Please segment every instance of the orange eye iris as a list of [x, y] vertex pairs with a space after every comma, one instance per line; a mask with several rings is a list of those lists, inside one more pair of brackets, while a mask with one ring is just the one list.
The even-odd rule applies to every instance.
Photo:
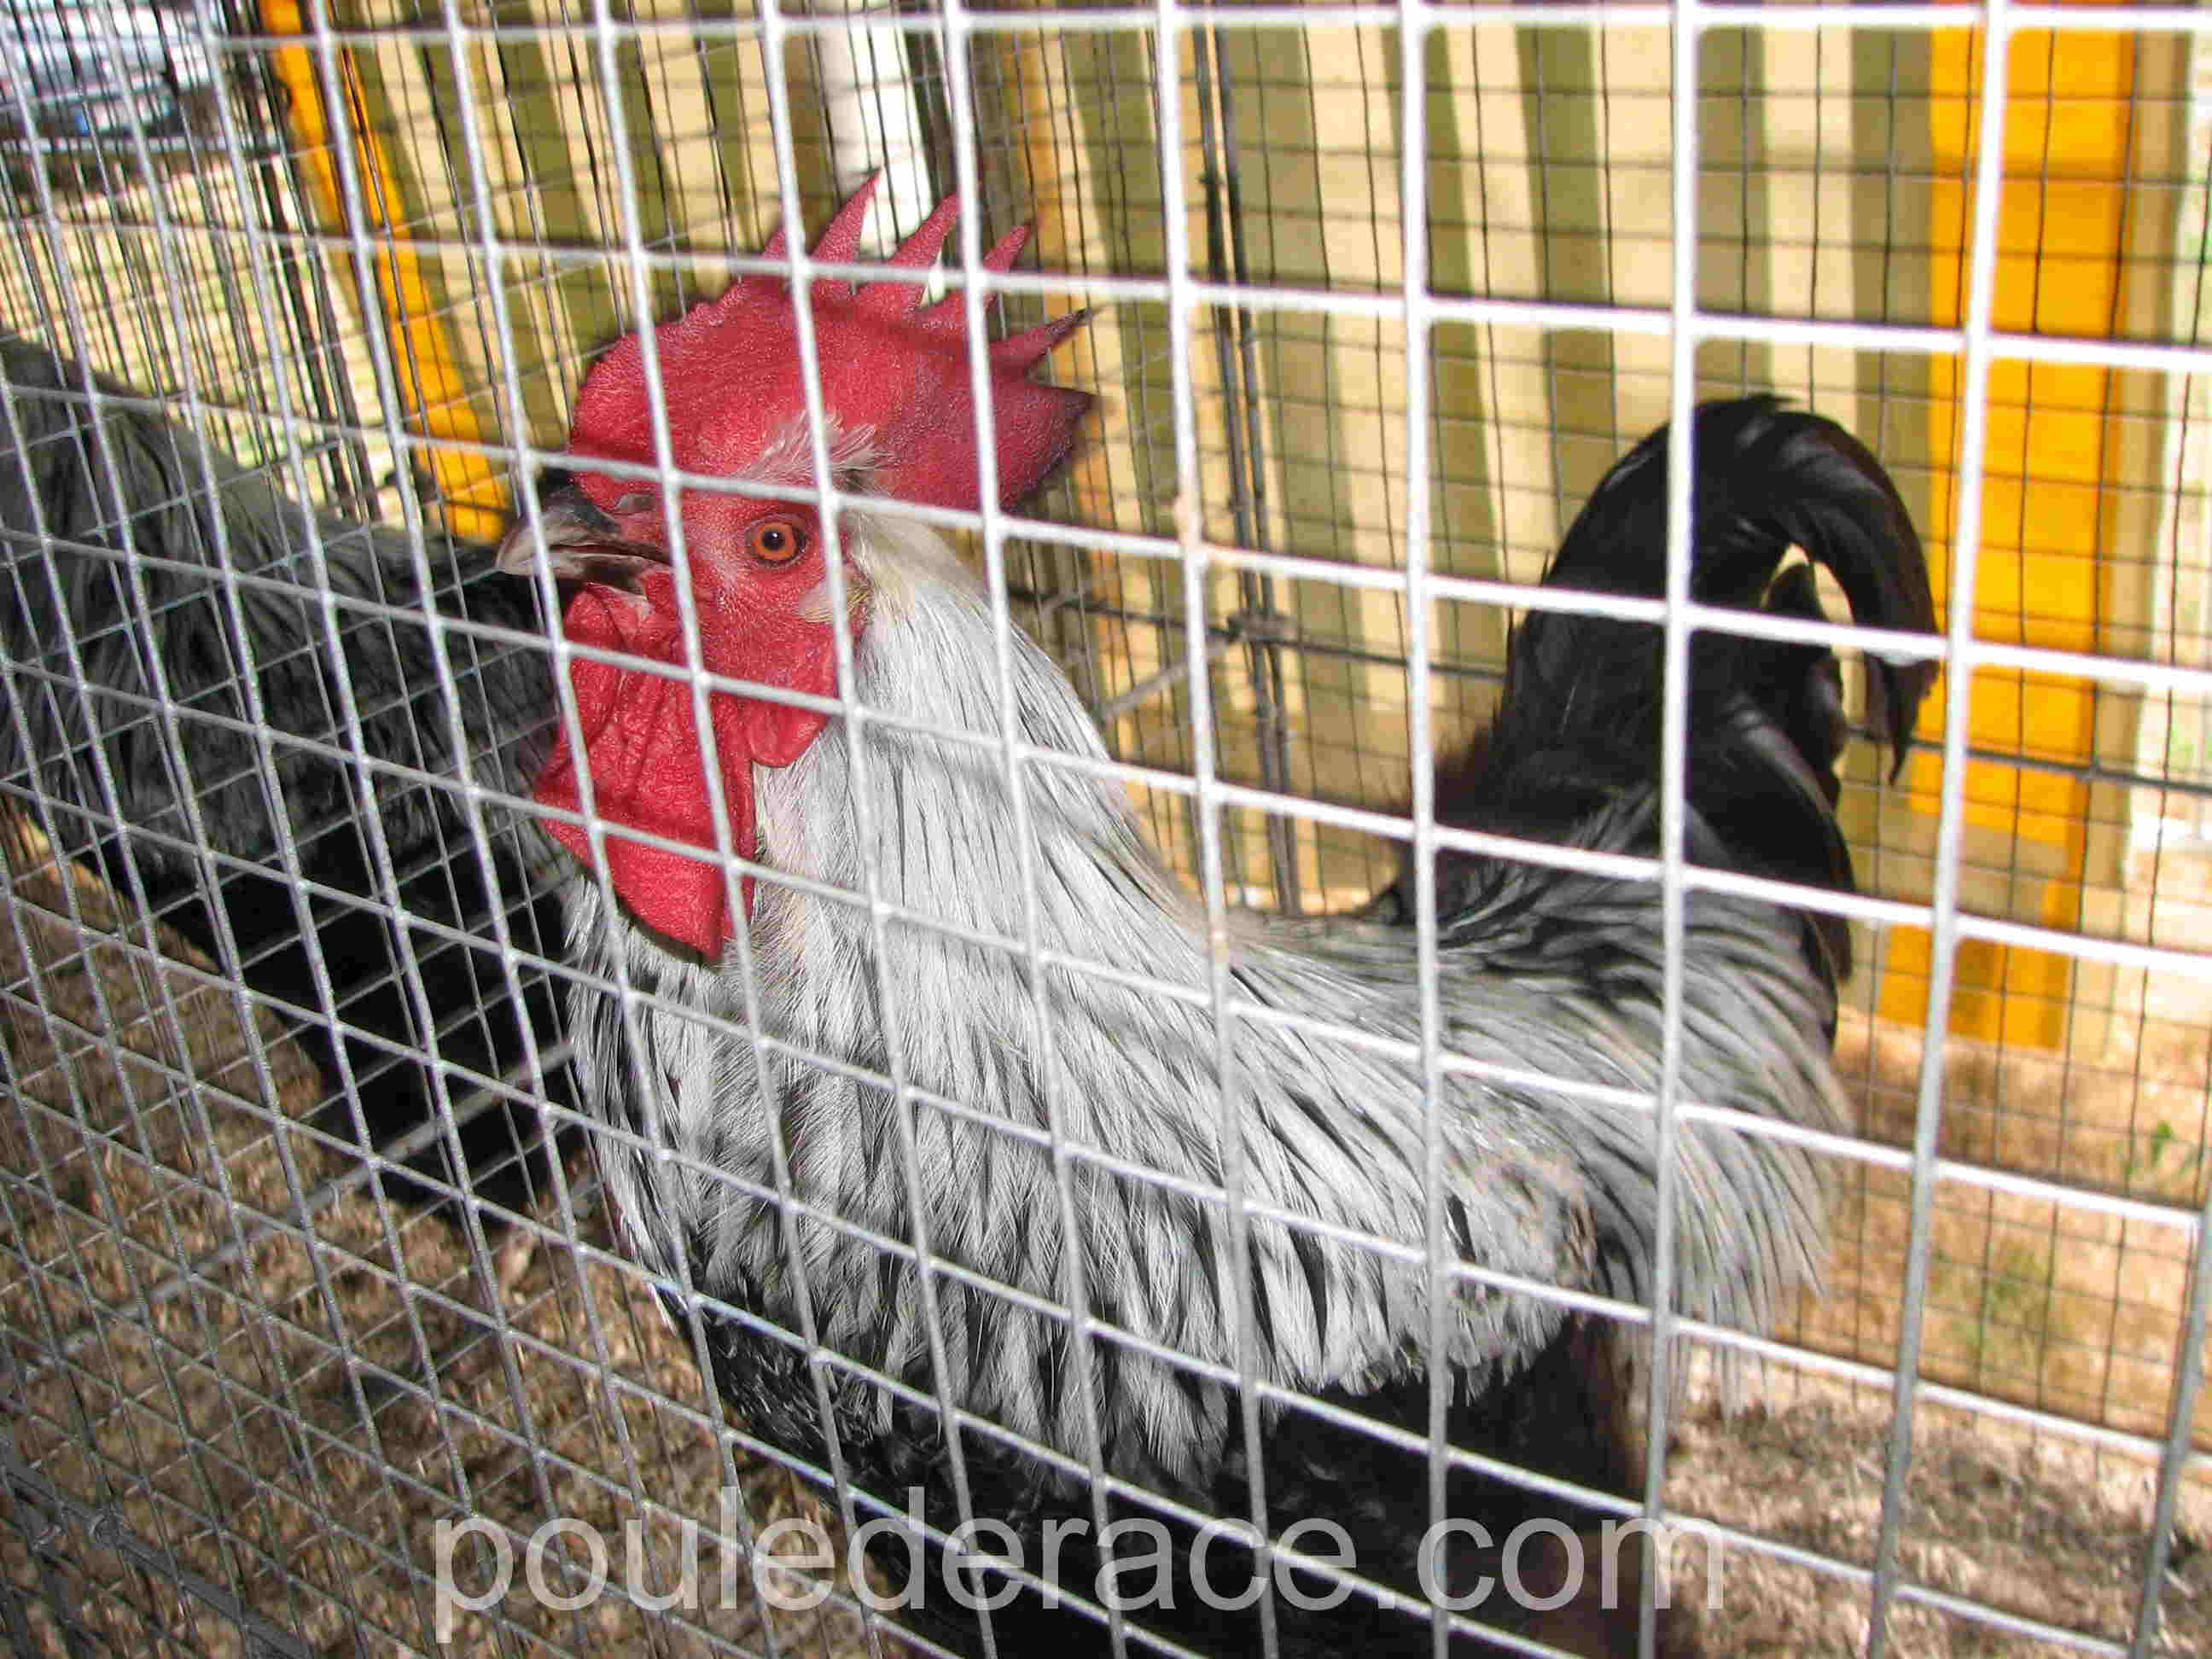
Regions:
[[746, 531], [746, 550], [755, 558], [767, 564], [787, 564], [805, 550], [808, 539], [805, 528], [793, 519], [775, 518], [758, 521]]

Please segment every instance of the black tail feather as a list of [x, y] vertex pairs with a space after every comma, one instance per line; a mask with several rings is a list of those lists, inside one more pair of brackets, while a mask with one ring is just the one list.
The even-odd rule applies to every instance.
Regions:
[[[1789, 645], [1769, 642], [1767, 661], [1771, 670], [1759, 687], [1759, 700], [1784, 730], [1796, 752], [1813, 768], [1832, 806], [1840, 799], [1840, 781], [1834, 769], [1850, 738], [1840, 666], [1831, 650], [1818, 645]], [[1801, 562], [1787, 566], [1769, 589], [1763, 609], [1771, 615], [1826, 623], [1812, 565]]]
[[[1711, 605], [1776, 610], [1769, 591], [1792, 546], [1834, 574], [1859, 625], [1932, 634], [1936, 623], [1923, 551], [1909, 513], [1881, 463], [1847, 430], [1823, 416], [1790, 409], [1771, 395], [1705, 404], [1694, 416], [1692, 598]], [[1660, 428], [1613, 467], [1571, 526], [1545, 580], [1547, 586], [1656, 598], [1664, 592], [1669, 430]], [[1564, 684], [1588, 674], [1592, 646], [1615, 666], [1623, 653], [1646, 659], [1618, 693], [1656, 701], [1658, 633], [1649, 626], [1547, 613], [1531, 617], [1516, 643], [1516, 667], [1525, 663], [1541, 685]], [[1936, 668], [1926, 659], [1899, 664], [1869, 657], [1868, 719], [1900, 760]], [[1747, 677], [1737, 659], [1770, 655], [1775, 647], [1759, 641], [1706, 635], [1692, 684], [1734, 684]], [[1789, 613], [1826, 619], [1809, 581], [1791, 593]]]
[[[1692, 597], [1710, 605], [1825, 622], [1812, 566], [1784, 562], [1794, 547], [1835, 575], [1861, 625], [1931, 634], [1937, 625], [1920, 541], [1893, 483], [1870, 453], [1833, 422], [1758, 397], [1703, 405], [1695, 416]], [[1538, 611], [1517, 632], [1497, 719], [1467, 760], [1439, 775], [1438, 817], [1445, 823], [1563, 843], [1624, 797], [1655, 791], [1660, 781], [1663, 631], [1649, 623]], [[1706, 629], [1692, 641], [1687, 793], [1694, 820], [1691, 856], [1760, 876], [1849, 891], [1854, 885], [1851, 858], [1833, 811], [1842, 790], [1836, 768], [1848, 737], [1838, 664], [1826, 646], [1750, 638]], [[1570, 528], [1544, 584], [1650, 599], [1664, 593], [1668, 432], [1662, 428], [1615, 465]], [[1901, 757], [1936, 672], [1933, 662], [1869, 659], [1869, 720]], [[1806, 915], [1807, 957], [1832, 991], [1851, 971], [1850, 931], [1840, 917]], [[1447, 857], [1439, 863], [1440, 903], [1464, 885], [1473, 861]]]

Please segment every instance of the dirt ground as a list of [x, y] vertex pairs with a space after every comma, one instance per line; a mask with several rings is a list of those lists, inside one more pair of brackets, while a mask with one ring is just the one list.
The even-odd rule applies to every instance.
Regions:
[[[15, 981], [6, 1034], [15, 1097], [0, 1114], [0, 1448], [10, 1468], [0, 1548], [34, 1644], [59, 1653], [67, 1626], [118, 1652], [252, 1652], [226, 1594], [313, 1652], [447, 1646], [447, 1651], [708, 1653], [758, 1650], [769, 1619], [783, 1653], [841, 1656], [866, 1650], [854, 1618], [765, 1608], [742, 1561], [712, 1541], [726, 1489], [754, 1525], [822, 1512], [791, 1480], [720, 1432], [687, 1349], [616, 1255], [580, 1161], [538, 1212], [553, 1237], [513, 1233], [476, 1259], [452, 1228], [349, 1193], [301, 1226], [307, 1196], [350, 1164], [291, 1121], [315, 1097], [313, 1071], [264, 1018], [252, 1030], [219, 981], [102, 938], [120, 924], [110, 896], [86, 877], [28, 862], [13, 876], [15, 927], [0, 919], [0, 977]], [[1896, 1550], [1905, 1577], [1936, 1595], [1893, 1610], [1890, 1652], [1909, 1656], [2031, 1655], [2059, 1647], [1937, 1605], [1949, 1596], [2124, 1643], [2133, 1629], [2158, 1469], [2135, 1449], [1923, 1403]], [[1699, 1604], [1713, 1654], [1849, 1654], [1863, 1650], [1893, 1407], [1889, 1392], [1770, 1364], [1733, 1416], [1696, 1403], [1671, 1437], [1670, 1506], [1838, 1565], [1820, 1570], [1739, 1543], [1705, 1558], [1679, 1551], [1674, 1595]], [[678, 1584], [691, 1516], [702, 1606], [654, 1617], [619, 1595], [561, 1613], [517, 1586], [502, 1604], [441, 1624], [430, 1593], [441, 1523], [473, 1512], [526, 1537], [549, 1516], [574, 1516], [611, 1538], [636, 1525], [647, 1591]], [[1808, 1316], [1807, 1332], [1832, 1349], [1876, 1348], [1899, 1280], [1863, 1190], [1843, 1209], [1837, 1291], [1844, 1315]], [[2212, 1655], [2212, 1500], [2200, 1482], [2184, 1491], [2152, 1651]], [[1858, 1079], [1865, 1121], [1893, 1137], [1917, 1042], [1861, 1026], [1845, 1033], [1845, 1074]], [[482, 1583], [487, 1545], [477, 1538], [453, 1551], [463, 1586]], [[1948, 1319], [1940, 1267], [1931, 1284], [1931, 1332]], [[2140, 1430], [2157, 1431], [2166, 1403], [2142, 1400]], [[48, 1017], [21, 994], [34, 962]], [[1968, 1359], [2002, 1358], [2006, 1344], [1986, 1335]], [[185, 1059], [201, 1087], [176, 1086]]]

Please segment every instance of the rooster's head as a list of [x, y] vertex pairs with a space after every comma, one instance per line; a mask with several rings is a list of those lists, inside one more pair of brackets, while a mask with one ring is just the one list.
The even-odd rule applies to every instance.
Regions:
[[[817, 487], [792, 287], [779, 276], [751, 275], [653, 333], [661, 405], [665, 410], [702, 665], [709, 672], [825, 697], [837, 695], [830, 585], [818, 507], [775, 493]], [[719, 691], [708, 698], [714, 732], [702, 744], [685, 676], [576, 657], [571, 675], [611, 883], [640, 921], [713, 958], [732, 927], [719, 863], [623, 836], [625, 828], [707, 850], [715, 847], [705, 757], [716, 757], [735, 852], [754, 857], [753, 767], [790, 765], [815, 739], [828, 715], [793, 703]], [[958, 212], [948, 198], [890, 259], [911, 274], [860, 285], [817, 278], [809, 289], [831, 462], [838, 489], [957, 509], [980, 506], [978, 434], [963, 295], [921, 307], [923, 283]], [[641, 336], [629, 335], [599, 358], [582, 385], [568, 442], [576, 476], [543, 499], [539, 520], [552, 575], [577, 586], [562, 618], [570, 641], [687, 668], [663, 489], [652, 475], [592, 470], [594, 459], [654, 467], [653, 387]], [[1079, 312], [990, 347], [990, 422], [1002, 505], [1031, 490], [1067, 452], [1089, 395], [1030, 381], [1028, 373], [1084, 319]], [[574, 812], [582, 810], [578, 761], [564, 736], [532, 787], [535, 799]], [[811, 251], [818, 261], [853, 262], [874, 181], [845, 204]], [[845, 589], [856, 638], [865, 635], [872, 575], [845, 537]], [[501, 567], [526, 573], [537, 559], [538, 536], [524, 522], [508, 534]], [[589, 837], [579, 824], [554, 820], [547, 830], [580, 859], [592, 861]], [[1027, 237], [1017, 229], [983, 258], [987, 270], [1007, 270]], [[781, 232], [763, 255], [787, 252]]]

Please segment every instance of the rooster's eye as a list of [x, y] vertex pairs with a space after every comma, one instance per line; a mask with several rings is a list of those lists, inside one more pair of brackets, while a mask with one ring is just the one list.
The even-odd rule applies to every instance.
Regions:
[[757, 560], [772, 564], [787, 564], [805, 550], [807, 544], [806, 532], [799, 524], [791, 519], [777, 518], [763, 520], [752, 526], [746, 533], [746, 550]]

